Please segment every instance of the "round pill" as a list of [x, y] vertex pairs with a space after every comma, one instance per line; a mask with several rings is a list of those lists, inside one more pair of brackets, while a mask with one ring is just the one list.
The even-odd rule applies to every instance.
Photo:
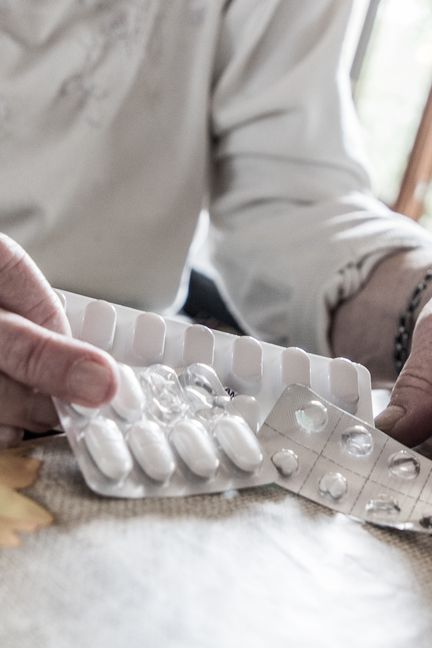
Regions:
[[214, 428], [214, 434], [223, 450], [228, 457], [237, 467], [246, 472], [252, 472], [262, 464], [263, 456], [258, 441], [246, 422], [241, 418], [237, 416], [223, 416], [216, 424]]
[[319, 491], [322, 496], [327, 496], [336, 501], [341, 499], [346, 493], [348, 489], [348, 485], [345, 476], [338, 472], [329, 472], [323, 475], [319, 483]]
[[135, 458], [145, 473], [152, 479], [159, 482], [165, 482], [173, 473], [175, 469], [175, 463], [173, 454], [162, 429], [156, 422], [147, 420], [134, 424], [128, 432], [128, 439], [129, 445]]
[[87, 448], [92, 458], [96, 465], [103, 474], [110, 479], [117, 481], [124, 479], [132, 469], [133, 461], [123, 436], [115, 422], [109, 419], [104, 419], [98, 418], [90, 421], [86, 427], [84, 433], [84, 440]]
[[283, 477], [290, 477], [298, 471], [299, 465], [299, 461], [298, 457], [296, 453], [290, 449], [283, 448], [272, 455], [272, 461], [275, 466]]
[[111, 403], [112, 407], [120, 417], [128, 421], [134, 421], [140, 417], [144, 404], [144, 396], [139, 382], [132, 368], [126, 365], [119, 364], [119, 384], [117, 392]]
[[192, 472], [198, 476], [203, 478], [208, 479], [214, 476], [219, 466], [219, 460], [214, 446], [208, 435], [206, 430], [200, 422], [192, 419], [185, 419], [176, 423], [171, 435], [171, 440], [180, 457]]

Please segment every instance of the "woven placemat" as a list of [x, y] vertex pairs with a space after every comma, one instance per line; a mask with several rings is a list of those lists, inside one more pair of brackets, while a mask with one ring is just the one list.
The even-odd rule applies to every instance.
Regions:
[[382, 647], [430, 646], [432, 595], [432, 538], [366, 527], [272, 486], [219, 495], [143, 500], [110, 500], [93, 495], [85, 485], [64, 437], [52, 437], [31, 451], [44, 461], [41, 477], [28, 493], [55, 514], [55, 525], [25, 539], [21, 548], [0, 551], [0, 647], [5, 648], [70, 648], [184, 646], [190, 648], [242, 646], [355, 646]]

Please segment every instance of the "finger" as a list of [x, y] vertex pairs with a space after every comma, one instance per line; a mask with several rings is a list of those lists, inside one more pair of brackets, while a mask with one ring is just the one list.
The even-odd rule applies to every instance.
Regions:
[[5, 449], [16, 446], [22, 441], [24, 432], [20, 429], [10, 426], [0, 425], [0, 450]]
[[89, 406], [99, 405], [112, 399], [117, 388], [117, 365], [109, 355], [88, 344], [45, 329], [14, 313], [0, 310], [0, 371], [20, 383], [35, 388], [43, 394], [56, 396], [62, 399]]
[[34, 322], [51, 330], [62, 333], [69, 334], [70, 328], [59, 298], [35, 263], [19, 244], [4, 234], [0, 234], [0, 306], [7, 310], [13, 311]]
[[2, 404], [0, 412], [0, 425], [6, 425], [21, 428], [38, 433], [44, 432], [55, 427], [58, 423], [58, 417], [51, 398], [37, 392], [33, 389], [16, 382], [4, 374], [0, 374], [0, 401]]
[[411, 353], [393, 389], [389, 406], [377, 418], [375, 422], [378, 428], [407, 445], [412, 446], [420, 444], [432, 435], [432, 322], [430, 318], [419, 322], [420, 326], [416, 328]]

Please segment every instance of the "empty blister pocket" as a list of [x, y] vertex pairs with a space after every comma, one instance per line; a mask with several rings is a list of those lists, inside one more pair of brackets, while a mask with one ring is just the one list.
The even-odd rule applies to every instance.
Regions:
[[256, 423], [250, 424], [236, 411], [212, 367], [196, 364], [183, 369], [179, 378], [174, 370], [163, 365], [132, 369], [128, 367], [120, 367], [121, 382], [119, 391], [111, 405], [96, 412], [80, 412], [76, 407], [56, 401], [58, 411], [87, 483], [98, 493], [123, 497], [173, 496], [215, 492], [273, 483], [333, 510], [380, 525], [429, 532], [432, 525], [432, 462], [324, 399], [304, 385], [288, 386], [256, 434]]
[[408, 530], [427, 531], [432, 525], [432, 461], [399, 443], [384, 433], [324, 399], [305, 386], [294, 385], [287, 388], [267, 418], [260, 432], [260, 439], [265, 452], [272, 460], [278, 471], [278, 476], [275, 481], [284, 488], [332, 509], [374, 524]]
[[343, 358], [327, 359], [296, 348], [282, 348], [244, 336], [239, 337], [192, 324], [64, 292], [65, 307], [74, 335], [109, 351], [120, 363], [120, 389], [110, 406], [94, 409], [55, 401], [60, 417], [88, 485], [99, 494], [122, 497], [153, 497], [208, 493], [274, 483], [334, 510], [377, 524], [429, 532], [432, 527], [432, 463], [372, 427], [370, 378], [366, 369]]

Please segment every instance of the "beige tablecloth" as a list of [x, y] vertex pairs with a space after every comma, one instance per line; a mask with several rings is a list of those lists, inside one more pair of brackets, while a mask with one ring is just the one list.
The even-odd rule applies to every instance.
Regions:
[[432, 637], [432, 538], [379, 530], [333, 514], [275, 487], [251, 489], [234, 496], [215, 495], [153, 500], [106, 500], [93, 495], [84, 484], [64, 438], [50, 438], [35, 451], [44, 461], [43, 474], [29, 493], [57, 516], [55, 525], [25, 539], [22, 548], [0, 551], [0, 648], [108, 648], [179, 647], [195, 648], [279, 646], [308, 647], [431, 647]]

